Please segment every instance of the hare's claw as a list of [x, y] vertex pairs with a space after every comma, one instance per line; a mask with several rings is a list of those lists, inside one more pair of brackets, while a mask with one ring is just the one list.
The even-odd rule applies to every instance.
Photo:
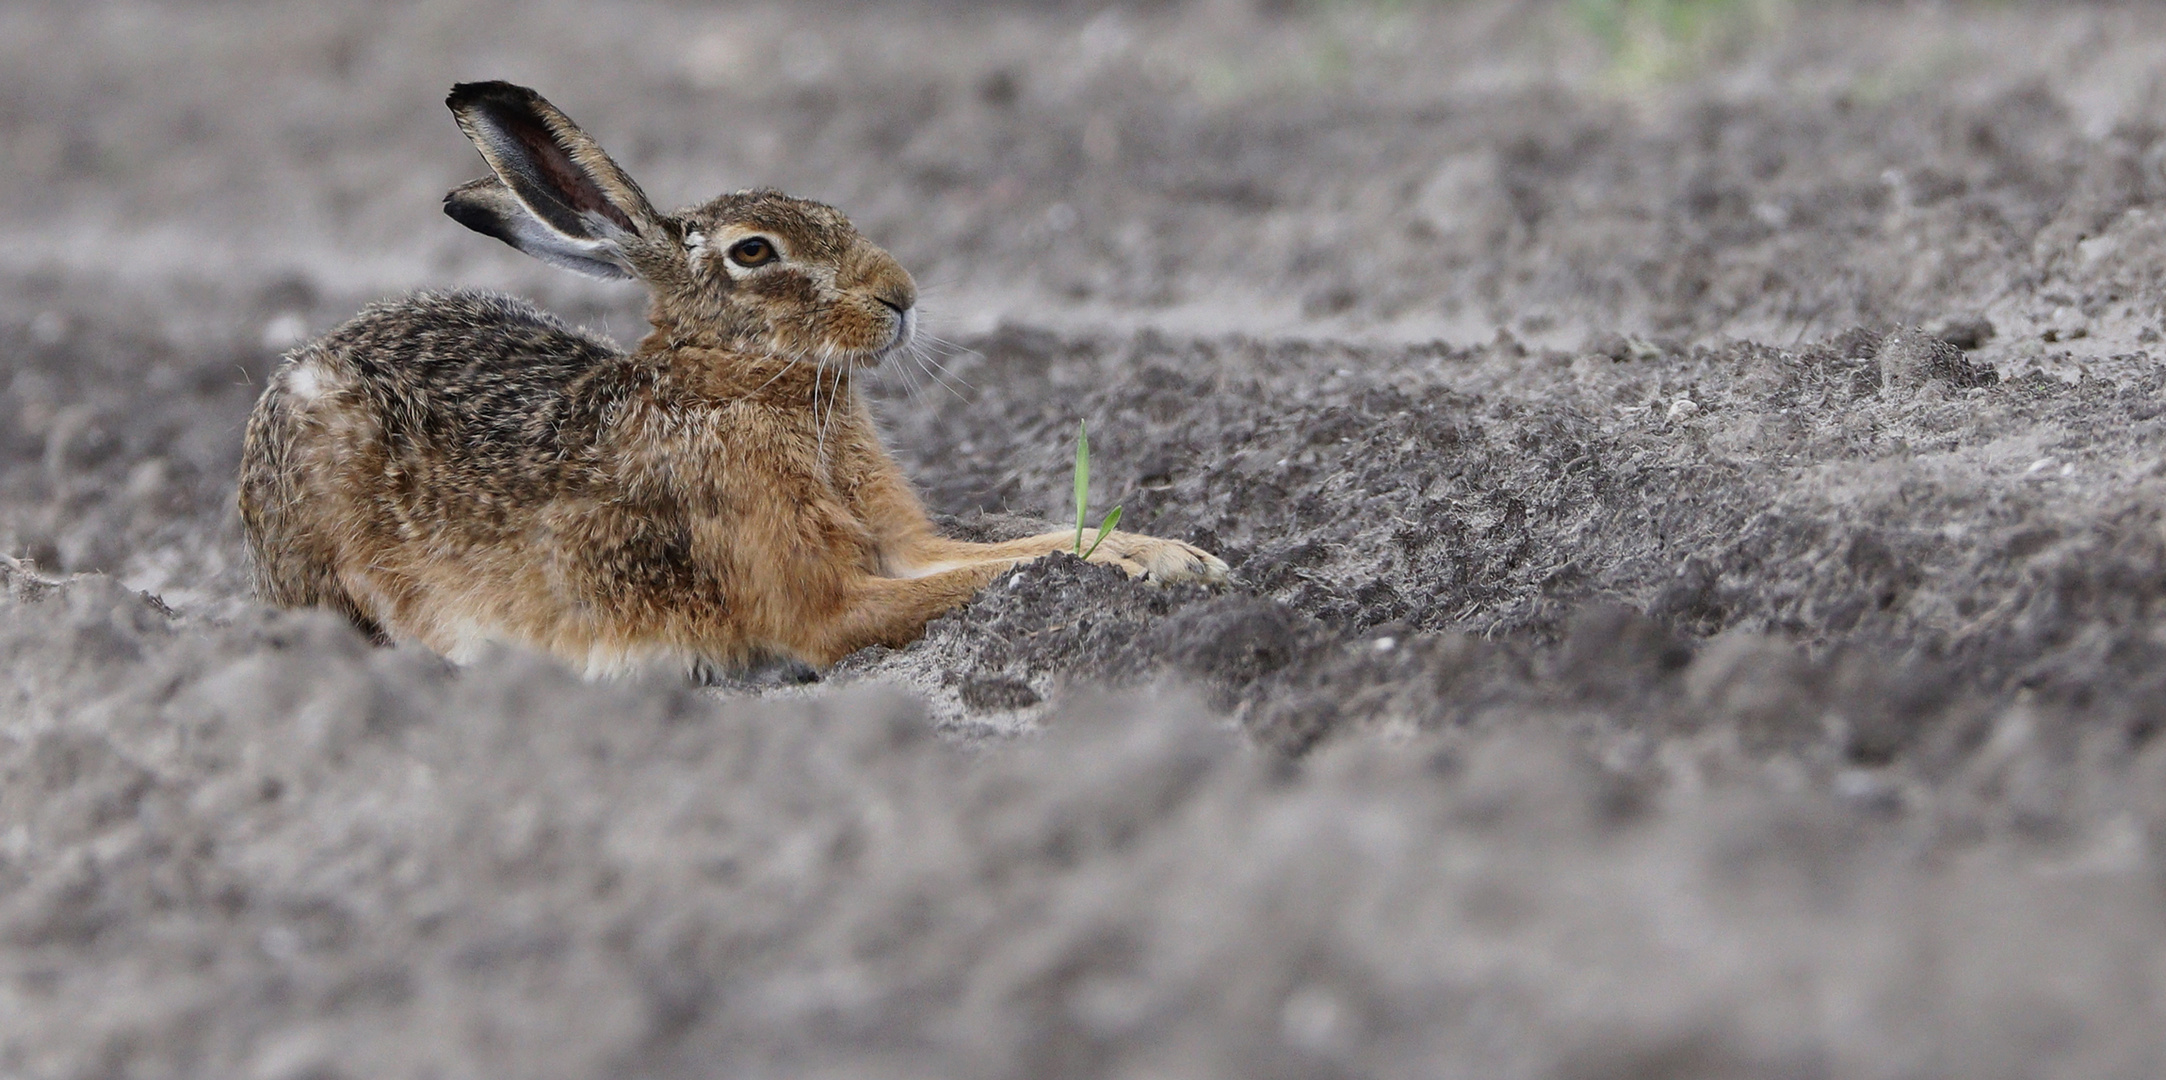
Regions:
[[1228, 579], [1229, 568], [1222, 560], [1190, 544], [1135, 534], [1116, 532], [1108, 535], [1089, 561], [1118, 566], [1131, 576], [1159, 584], [1195, 583], [1222, 584]]

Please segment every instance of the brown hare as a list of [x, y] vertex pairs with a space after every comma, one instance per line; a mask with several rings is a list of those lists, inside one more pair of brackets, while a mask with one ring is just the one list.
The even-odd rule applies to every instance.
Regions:
[[[276, 606], [329, 606], [380, 640], [410, 637], [459, 662], [492, 640], [540, 648], [595, 676], [651, 665], [742, 670], [776, 660], [825, 666], [866, 645], [902, 646], [1013, 565], [1073, 546], [1072, 530], [990, 545], [940, 537], [877, 432], [846, 371], [875, 365], [911, 341], [917, 320], [914, 279], [831, 207], [763, 189], [732, 194], [664, 215], [600, 147], [546, 100], [527, 88], [492, 81], [455, 86], [447, 103], [495, 175], [450, 191], [444, 210], [458, 222], [553, 264], [601, 278], [637, 277], [650, 291], [650, 332], [629, 355], [514, 298], [480, 293], [426, 293], [375, 306], [284, 359], [255, 408], [247, 430], [239, 503], [261, 595]], [[1223, 581], [1226, 564], [1185, 543], [1114, 531], [1091, 557], [1155, 582]]]

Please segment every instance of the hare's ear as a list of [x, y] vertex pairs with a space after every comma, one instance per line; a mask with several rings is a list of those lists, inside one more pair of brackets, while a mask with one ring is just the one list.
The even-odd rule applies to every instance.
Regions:
[[443, 203], [446, 214], [470, 229], [498, 239], [519, 250], [561, 268], [605, 280], [631, 278], [632, 272], [622, 260], [605, 252], [606, 243], [592, 240], [579, 240], [555, 230], [526, 208], [499, 179], [487, 176], [460, 186], [447, 194]]
[[641, 190], [591, 138], [533, 90], [502, 82], [457, 84], [446, 100], [462, 130], [476, 146], [497, 176], [465, 185], [446, 195], [445, 210], [457, 221], [555, 265], [599, 277], [649, 276], [640, 264], [655, 253], [677, 247], [667, 241], [664, 225]]

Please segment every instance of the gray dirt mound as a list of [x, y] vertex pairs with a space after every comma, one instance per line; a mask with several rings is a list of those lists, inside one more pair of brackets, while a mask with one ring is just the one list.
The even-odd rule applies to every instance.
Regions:
[[[1545, 661], [1467, 638], [1424, 638], [1288, 676], [1284, 699], [1362, 704], [1334, 686], [1395, 694], [1416, 729], [1322, 748], [1299, 763], [1247, 750], [1193, 698], [1067, 696], [1039, 738], [974, 756], [951, 747], [910, 699], [858, 690], [800, 703], [723, 700], [679, 684], [584, 685], [547, 662], [506, 654], [458, 672], [417, 651], [376, 649], [322, 615], [194, 624], [99, 576], [41, 585], [10, 569], [0, 651], [16, 678], [0, 759], [0, 932], [13, 1022], [0, 1049], [9, 1069], [40, 1076], [710, 1075], [847, 1073], [857, 1061], [908, 1076], [1521, 1074], [1846, 1075], [2138, 1075], [2160, 1068], [2147, 987], [2162, 958], [2140, 836], [2162, 825], [2160, 750], [2058, 737], [2069, 717], [2024, 704], [1984, 710], [1943, 689], [1886, 694], [1898, 677], [1861, 659], [1818, 663], [1761, 638], [1724, 637], [1697, 655], [1633, 615], [1601, 616]], [[1829, 735], [1800, 720], [1799, 700], [1857, 720], [1853, 740], [1922, 711], [1968, 720], [1919, 727], [1932, 769], [1840, 768], [1819, 784]], [[1120, 584], [1056, 565], [1008, 608], [1016, 613], [1061, 592], [1108, 598]], [[1177, 608], [1189, 629], [1274, 622], [1260, 602], [1201, 599]], [[1221, 649], [1190, 632], [1168, 652], [1217, 660]], [[1250, 634], [1225, 645], [1241, 663], [1270, 651]]]
[[274, 357], [269, 349], [214, 340], [181, 342], [172, 336], [126, 328], [109, 314], [68, 316], [55, 312], [40, 316], [46, 325], [0, 327], [0, 348], [10, 375], [0, 387], [0, 451], [0, 499], [21, 510], [0, 521], [0, 552], [30, 559], [46, 569], [98, 568], [127, 572], [131, 579], [197, 602], [245, 589], [231, 509], [241, 427]]
[[[1072, 420], [1090, 419], [1101, 502], [1122, 502], [1126, 524], [1217, 549], [1235, 567], [1238, 594], [1268, 599], [1337, 631], [1456, 631], [1550, 643], [1586, 604], [1624, 604], [1694, 637], [1740, 628], [1938, 662], [1988, 692], [2026, 687], [2134, 720], [2159, 665], [2146, 626], [2166, 587], [2158, 519], [2161, 489], [2145, 450], [2166, 411], [2166, 373], [2135, 357], [2125, 377], [2066, 383], [2036, 372], [2005, 382], [1945, 342], [1908, 330], [1886, 336], [1862, 330], [1794, 350], [1745, 343], [1674, 351], [1652, 345], [1611, 353], [1532, 352], [1509, 340], [1483, 348], [1275, 345], [1237, 340], [1070, 340], [1015, 330], [989, 338], [961, 373], [977, 387], [971, 403], [929, 395], [890, 410], [902, 450], [938, 505], [960, 509], [1056, 508], [1064, 501]], [[1077, 637], [1056, 635], [1047, 655], [1113, 676], [1136, 668]], [[1152, 619], [1174, 601], [1094, 598], [1078, 606]], [[1113, 636], [1127, 649], [1148, 648], [1157, 639], [1127, 631]], [[986, 624], [1008, 653], [1031, 646]], [[1009, 419], [996, 427], [969, 420], [987, 411]], [[1062, 615], [1035, 611], [1029, 621], [1053, 627]]]

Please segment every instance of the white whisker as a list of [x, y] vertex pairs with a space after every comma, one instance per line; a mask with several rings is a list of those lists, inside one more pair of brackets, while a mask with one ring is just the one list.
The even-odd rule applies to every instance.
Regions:
[[799, 357], [793, 355], [789, 357], [784, 367], [753, 391], [751, 395], [756, 395], [793, 369], [799, 361]]
[[961, 401], [968, 403], [968, 398], [930, 366], [926, 362], [923, 358], [919, 358], [918, 362], [925, 373], [937, 384]]
[[[934, 368], [965, 386], [974, 389], [973, 385], [959, 373], [942, 362], [935, 354], [929, 347], [922, 358]], [[976, 356], [980, 354], [950, 342], [931, 337], [930, 344], [946, 349], [948, 358], [961, 355]]]
[[925, 351], [913, 351], [912, 358], [924, 372], [945, 389], [967, 404], [970, 399], [947, 380], [942, 374], [943, 370]]
[[907, 401], [913, 404], [918, 403], [926, 384], [921, 375], [909, 365], [897, 363], [892, 369], [903, 381], [907, 389]]
[[817, 452], [821, 460], [825, 462], [825, 442], [829, 427], [833, 420], [842, 390], [842, 384], [847, 368], [835, 371], [834, 385], [830, 392], [827, 408], [823, 415], [816, 401], [815, 412], [818, 427]]
[[824, 426], [820, 422], [820, 393], [825, 374], [824, 369], [815, 364], [813, 369], [814, 381], [812, 391], [812, 413], [815, 420], [816, 448], [816, 460], [824, 457]]
[[819, 398], [819, 394], [829, 371], [823, 366], [815, 368], [815, 391], [813, 408], [816, 430], [816, 458], [824, 464], [825, 458], [825, 445], [826, 425]]

